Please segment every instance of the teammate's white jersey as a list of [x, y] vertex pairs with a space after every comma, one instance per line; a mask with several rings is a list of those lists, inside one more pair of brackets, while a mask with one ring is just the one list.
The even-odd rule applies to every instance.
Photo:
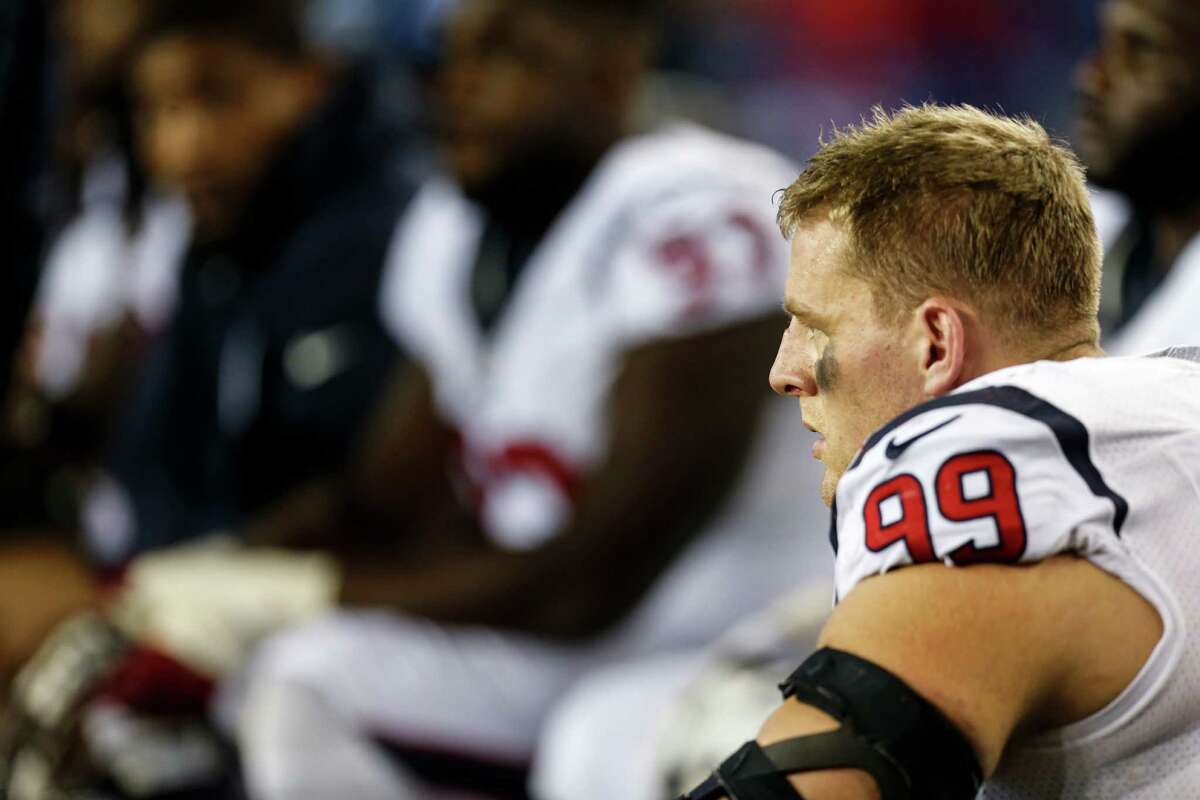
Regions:
[[382, 314], [399, 341], [430, 373], [440, 414], [461, 433], [465, 468], [478, 497], [482, 525], [498, 545], [518, 549], [536, 547], [563, 525], [588, 473], [604, 455], [608, 437], [607, 399], [623, 354], [637, 345], [761, 316], [774, 306], [787, 268], [787, 249], [775, 225], [772, 195], [794, 178], [796, 168], [772, 152], [691, 126], [680, 125], [623, 142], [606, 157], [534, 251], [496, 328], [485, 338], [470, 304], [470, 281], [485, 222], [479, 210], [445, 180], [433, 180], [419, 192], [399, 229], [382, 292]]
[[[951, 564], [1036, 562], [1060, 553], [1076, 553], [1127, 582], [1158, 610], [1165, 633], [1144, 668], [1115, 702], [1091, 717], [1033, 740], [1014, 743], [980, 796], [989, 800], [1064, 798], [1087, 800], [1164, 800], [1200, 797], [1200, 650], [1195, 631], [1200, 630], [1200, 348], [1178, 348], [1153, 357], [1097, 358], [1027, 364], [993, 372], [904, 414], [874, 434], [838, 484], [835, 509], [836, 591], [843, 598], [864, 578], [915, 563], [939, 561]], [[1120, 631], [1113, 631], [1113, 647], [1121, 647]]]
[[62, 398], [75, 389], [85, 366], [90, 338], [114, 327], [128, 313], [151, 335], [163, 331], [173, 314], [191, 223], [185, 201], [180, 197], [151, 194], [142, 205], [142, 221], [137, 232], [131, 234], [120, 202], [92, 202], [60, 233], [48, 251], [33, 313], [43, 332], [34, 354], [37, 380], [44, 391], [53, 398]]
[[[1176, 258], [1162, 283], [1131, 318], [1114, 334], [1106, 337], [1104, 344], [1106, 351], [1114, 355], [1134, 355], [1162, 349], [1177, 343], [1200, 340], [1200, 324], [1196, 312], [1200, 305], [1200, 236], [1195, 236]], [[1091, 199], [1098, 232], [1106, 255], [1111, 255], [1121, 246], [1122, 237], [1132, 218], [1132, 210], [1128, 202], [1118, 193], [1094, 191]], [[1120, 306], [1121, 272], [1106, 269], [1101, 308], [1109, 315]], [[1128, 253], [1117, 253], [1118, 264]]]

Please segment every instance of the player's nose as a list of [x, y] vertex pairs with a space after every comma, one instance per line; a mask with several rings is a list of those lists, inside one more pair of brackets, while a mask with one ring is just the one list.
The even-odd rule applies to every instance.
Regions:
[[803, 353], [803, 348], [796, 343], [790, 334], [785, 332], [769, 375], [769, 382], [773, 391], [781, 395], [796, 397], [814, 396], [817, 391], [817, 385], [811, 371], [811, 367]]

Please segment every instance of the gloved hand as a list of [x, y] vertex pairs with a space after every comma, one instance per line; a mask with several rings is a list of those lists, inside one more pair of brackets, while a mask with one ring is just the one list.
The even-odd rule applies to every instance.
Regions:
[[205, 676], [216, 677], [239, 664], [260, 638], [319, 613], [335, 601], [340, 582], [337, 564], [325, 556], [239, 547], [227, 538], [213, 538], [204, 542], [144, 556], [132, 564], [107, 616], [87, 613], [62, 624], [17, 676], [9, 705], [0, 718], [0, 800], [56, 800], [85, 795], [96, 779], [112, 779], [131, 796], [151, 796], [157, 789], [204, 779], [219, 767], [219, 756], [197, 712], [171, 708], [204, 693]]
[[206, 789], [219, 783], [229, 771], [225, 750], [207, 718], [207, 702], [213, 684], [166, 655], [133, 643], [98, 613], [88, 612], [62, 623], [18, 674], [0, 721], [0, 800], [92, 800], [113, 795], [99, 787], [117, 786], [124, 798], [154, 798], [184, 790], [202, 792], [193, 796], [207, 797]]
[[132, 640], [162, 650], [203, 674], [218, 676], [239, 665], [256, 642], [276, 630], [302, 622], [328, 608], [336, 601], [341, 579], [337, 563], [328, 556], [277, 549], [241, 547], [226, 537], [215, 537], [202, 542], [142, 556], [132, 564], [109, 614], [115, 625]]
[[46, 800], [68, 796], [69, 789], [85, 787], [95, 774], [80, 739], [80, 723], [85, 702], [128, 650], [129, 642], [97, 614], [87, 613], [70, 619], [57, 629], [18, 674], [13, 684], [11, 697], [0, 721], [0, 798], [7, 800]]

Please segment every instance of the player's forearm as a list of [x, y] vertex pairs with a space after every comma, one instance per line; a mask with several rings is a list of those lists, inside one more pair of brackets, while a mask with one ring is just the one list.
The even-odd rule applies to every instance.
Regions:
[[340, 482], [333, 480], [323, 480], [304, 486], [290, 494], [282, 501], [253, 520], [242, 532], [244, 540], [251, 546], [282, 547], [289, 548], [312, 547], [323, 548], [330, 544], [343, 510], [343, 492]]
[[[246, 541], [255, 545], [343, 550], [379, 550], [386, 553], [407, 545], [416, 532], [435, 524], [435, 520], [457, 511], [457, 502], [444, 469], [445, 454], [449, 451], [445, 427], [430, 420], [424, 437], [389, 437], [379, 432], [378, 424], [367, 438], [372, 444], [357, 448], [342, 471], [299, 487], [254, 520], [243, 531]], [[384, 405], [381, 415], [392, 407]]]
[[[880, 795], [874, 780], [864, 771], [843, 769], [800, 774], [791, 777], [790, 781], [805, 800], [878, 800]], [[779, 708], [762, 727], [757, 738], [759, 743], [764, 746], [789, 739], [836, 730], [840, 724], [826, 713], [792, 699]]]
[[246, 527], [245, 538], [252, 544], [330, 549], [394, 549], [406, 535], [425, 526], [428, 520], [456, 504], [445, 470], [453, 434], [435, 413], [431, 384], [422, 369], [410, 364], [399, 370], [363, 428], [345, 463], [339, 470], [294, 491]]
[[349, 606], [385, 608], [445, 623], [480, 625], [520, 629], [535, 633], [550, 633], [538, 629], [533, 606], [555, 602], [552, 598], [540, 593], [538, 575], [523, 559], [528, 557], [483, 548], [441, 552], [428, 557], [406, 559], [403, 563], [376, 556], [354, 556], [341, 559], [344, 579], [340, 600]]
[[332, 551], [378, 551], [393, 553], [405, 546], [411, 532], [420, 528], [422, 516], [433, 512], [426, 504], [407, 503], [400, 492], [391, 508], [381, 508], [356, 501], [344, 480], [335, 476], [310, 483], [295, 490], [247, 524], [241, 531], [242, 539], [251, 546], [278, 547], [294, 549], [314, 549]]
[[[774, 334], [776, 322], [756, 321], [689, 339], [656, 343], [628, 354], [613, 392], [611, 441], [607, 459], [592, 472], [570, 522], [545, 546], [532, 552], [512, 553], [493, 548], [475, 522], [464, 515], [418, 534], [432, 552], [408, 574], [373, 562], [348, 564], [344, 600], [355, 604], [382, 605], [444, 621], [502, 626], [556, 638], [580, 638], [596, 634], [622, 618], [640, 599], [655, 579], [704, 526], [732, 488], [749, 448], [766, 393], [753, 380], [766, 365], [757, 363], [760, 341]], [[686, 399], [679, 387], [705, 386]]]
[[341, 559], [344, 578], [341, 600], [348, 605], [387, 608], [448, 623], [496, 626], [550, 638], [572, 640], [595, 635], [623, 617], [700, 524], [690, 513], [668, 514], [666, 508], [643, 508], [622, 518], [615, 512], [636, 507], [627, 503], [614, 506], [606, 513], [585, 513], [547, 545], [532, 552], [508, 552], [491, 545], [473, 520], [463, 516], [421, 533], [403, 556], [398, 552], [351, 555]]

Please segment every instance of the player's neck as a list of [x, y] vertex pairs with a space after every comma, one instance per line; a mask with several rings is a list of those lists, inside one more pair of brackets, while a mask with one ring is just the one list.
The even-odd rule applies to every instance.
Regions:
[[1096, 340], [1094, 331], [1083, 330], [1069, 332], [1055, 339], [1047, 346], [1033, 347], [996, 344], [980, 352], [966, 363], [958, 385], [1005, 368], [1040, 361], [1071, 361], [1079, 358], [1098, 357], [1105, 355]]
[[487, 192], [477, 197], [495, 223], [515, 236], [539, 238], [576, 196], [602, 158], [603, 153], [556, 151], [543, 150], [538, 159], [514, 164], [501, 181], [494, 182]]
[[1089, 336], [1086, 340], [1080, 340], [1047, 354], [1038, 360], [1063, 361], [1070, 361], [1080, 358], [1101, 357], [1105, 353], [1094, 338]]

